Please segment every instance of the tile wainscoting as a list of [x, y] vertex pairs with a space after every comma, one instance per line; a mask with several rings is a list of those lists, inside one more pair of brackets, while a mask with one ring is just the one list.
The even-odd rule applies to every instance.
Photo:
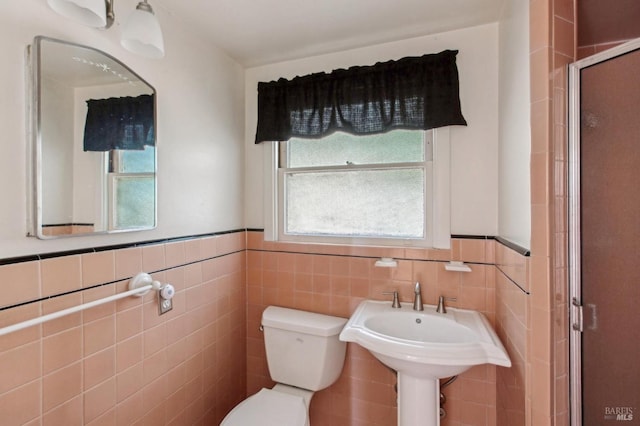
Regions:
[[[262, 312], [267, 305], [278, 305], [348, 318], [364, 298], [385, 300], [382, 291], [399, 290], [401, 302], [411, 303], [414, 283], [421, 281], [424, 303], [435, 304], [439, 295], [458, 298], [450, 306], [478, 310], [500, 331], [503, 341], [520, 343], [523, 331], [513, 326], [511, 317], [497, 318], [504, 310], [517, 311], [526, 292], [510, 279], [503, 284], [506, 289], [521, 293], [515, 297], [497, 297], [497, 275], [502, 274], [496, 266], [496, 246], [501, 256], [502, 268], [526, 278], [528, 257], [518, 253], [491, 238], [453, 238], [451, 250], [379, 248], [264, 242], [262, 232], [250, 230], [247, 234], [247, 289], [248, 303], [247, 394], [273, 385], [268, 373], [262, 336], [258, 329]], [[316, 394], [311, 405], [311, 421], [314, 426], [354, 426], [393, 425], [396, 421], [395, 374], [358, 345], [349, 343], [345, 368], [340, 378], [333, 386]], [[512, 401], [525, 401], [524, 387], [512, 387], [509, 375], [509, 388], [496, 386], [496, 370], [507, 370], [490, 366], [479, 366], [467, 371], [445, 389], [447, 417], [442, 422], [443, 426], [465, 425], [486, 426], [497, 425], [497, 418], [506, 416], [496, 414], [496, 400], [507, 397]], [[472, 273], [448, 272], [443, 265], [450, 260], [461, 260], [471, 265]], [[398, 260], [398, 268], [380, 268], [373, 265], [379, 257], [392, 257]], [[506, 344], [512, 356], [519, 360], [519, 346]], [[503, 409], [513, 411], [516, 402], [509, 402]], [[500, 312], [495, 308], [498, 300], [501, 306]], [[503, 391], [510, 395], [496, 394]]]
[[[0, 327], [124, 291], [130, 277], [143, 270], [162, 282], [171, 282], [177, 289], [172, 312], [158, 317], [154, 295], [120, 300], [0, 338], [0, 417], [10, 425], [103, 425], [140, 425], [217, 424], [234, 405], [263, 386], [271, 386], [259, 324], [262, 310], [270, 304], [348, 317], [363, 298], [384, 300], [383, 291], [399, 289], [401, 301], [411, 302], [415, 280], [422, 282], [424, 303], [435, 304], [439, 295], [458, 298], [451, 306], [482, 311], [494, 325], [515, 363], [512, 369], [490, 366], [473, 367], [445, 389], [447, 415], [442, 426], [517, 424], [524, 418], [525, 382], [527, 351], [529, 257], [491, 238], [454, 237], [450, 250], [357, 247], [264, 242], [260, 229], [149, 243], [134, 246], [0, 261], [0, 282], [5, 290], [0, 296]], [[394, 425], [396, 420], [395, 374], [357, 345], [349, 344], [344, 372], [333, 386], [313, 396], [311, 418], [313, 426], [337, 426]], [[462, 260], [471, 265], [471, 273], [447, 272], [443, 265], [450, 260]], [[398, 268], [375, 268], [374, 261], [383, 256], [398, 259]]]
[[176, 288], [173, 311], [158, 317], [155, 291], [142, 298], [126, 298], [1, 337], [0, 342], [0, 415], [3, 425], [167, 425], [218, 424], [224, 415], [245, 396], [246, 370], [245, 341], [246, 319], [245, 266], [245, 232], [228, 234], [79, 254], [72, 254], [23, 262], [8, 262], [0, 267], [0, 284], [4, 288], [0, 300], [0, 327], [125, 291], [130, 277], [141, 271], [149, 272], [156, 280], [172, 283]]

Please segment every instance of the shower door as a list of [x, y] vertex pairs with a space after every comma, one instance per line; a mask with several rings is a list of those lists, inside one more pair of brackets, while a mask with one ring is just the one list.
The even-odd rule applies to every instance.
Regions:
[[569, 153], [570, 247], [569, 251], [571, 298], [572, 424], [589, 426], [612, 425], [640, 425], [640, 39], [577, 62], [570, 67], [570, 146]]

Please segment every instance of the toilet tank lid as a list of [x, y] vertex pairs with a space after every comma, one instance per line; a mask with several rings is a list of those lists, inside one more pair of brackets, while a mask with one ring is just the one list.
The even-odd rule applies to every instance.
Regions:
[[333, 316], [292, 309], [273, 306], [269, 306], [264, 311], [262, 317], [262, 326], [269, 327], [298, 332], [312, 335], [323, 336], [331, 336], [339, 334], [346, 323], [347, 319]]

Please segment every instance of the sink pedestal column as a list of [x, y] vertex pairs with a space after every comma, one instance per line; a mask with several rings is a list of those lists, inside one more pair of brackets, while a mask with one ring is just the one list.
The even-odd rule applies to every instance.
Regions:
[[397, 398], [398, 402], [398, 426], [440, 426], [439, 405], [439, 379], [420, 378], [397, 372], [398, 390], [398, 394]]

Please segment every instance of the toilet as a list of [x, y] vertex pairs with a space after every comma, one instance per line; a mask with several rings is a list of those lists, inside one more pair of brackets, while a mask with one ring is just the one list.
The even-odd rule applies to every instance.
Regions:
[[240, 403], [223, 419], [221, 426], [309, 426], [309, 404], [314, 393], [328, 387], [338, 379], [343, 367], [347, 343], [340, 341], [338, 337], [347, 320], [343, 318], [274, 306], [269, 306], [264, 311], [262, 317], [266, 355], [270, 376], [277, 384], [271, 389], [264, 388]]

